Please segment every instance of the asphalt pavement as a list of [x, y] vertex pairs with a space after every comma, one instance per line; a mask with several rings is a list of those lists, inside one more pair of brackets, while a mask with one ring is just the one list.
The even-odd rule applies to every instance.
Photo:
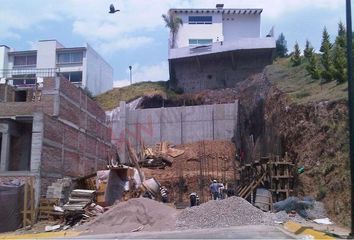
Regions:
[[117, 234], [113, 234], [107, 233], [108, 234], [90, 235], [82, 235], [75, 238], [82, 239], [295, 239], [293, 236], [285, 232], [282, 228], [273, 226], [255, 225], [250, 225], [246, 226], [238, 226], [226, 228], [220, 228], [200, 229], [180, 231], [152, 232], [121, 233]]

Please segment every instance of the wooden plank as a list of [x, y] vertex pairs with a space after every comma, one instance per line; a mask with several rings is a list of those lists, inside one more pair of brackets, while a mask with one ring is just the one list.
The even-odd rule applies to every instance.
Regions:
[[31, 218], [31, 225], [34, 225], [35, 221], [35, 208], [34, 203], [35, 205], [34, 200], [34, 181], [32, 177], [30, 179], [30, 202]]
[[27, 220], [27, 209], [28, 193], [28, 185], [27, 180], [26, 178], [24, 189], [24, 199], [23, 214], [23, 227], [26, 227], [27, 225], [26, 218]]

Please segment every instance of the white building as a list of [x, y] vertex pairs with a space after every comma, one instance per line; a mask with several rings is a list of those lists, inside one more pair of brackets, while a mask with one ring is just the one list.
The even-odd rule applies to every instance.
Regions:
[[41, 78], [46, 77], [52, 77], [56, 75], [62, 75], [76, 85], [89, 90], [95, 96], [113, 88], [113, 68], [88, 44], [84, 47], [67, 48], [55, 40], [40, 40], [37, 45], [37, 50], [19, 51], [15, 51], [4, 45], [0, 45], [0, 78], [6, 79], [8, 83], [19, 88], [31, 87], [37, 83], [41, 83]]
[[261, 17], [262, 9], [225, 9], [222, 4], [217, 4], [216, 8], [212, 9], [170, 9], [168, 14], [172, 14], [181, 19], [183, 23], [175, 37], [174, 49], [172, 46], [172, 34], [170, 34], [169, 47], [170, 79], [176, 78], [177, 85], [187, 91], [195, 91], [213, 88], [233, 87], [235, 82], [246, 78], [253, 73], [257, 72], [271, 62], [275, 46], [275, 40], [271, 34], [266, 37], [261, 37], [260, 32]]

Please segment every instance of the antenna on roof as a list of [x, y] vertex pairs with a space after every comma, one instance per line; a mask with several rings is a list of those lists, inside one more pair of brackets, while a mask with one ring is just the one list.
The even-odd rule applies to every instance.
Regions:
[[219, 9], [223, 9], [224, 5], [225, 4], [216, 4], [216, 8]]

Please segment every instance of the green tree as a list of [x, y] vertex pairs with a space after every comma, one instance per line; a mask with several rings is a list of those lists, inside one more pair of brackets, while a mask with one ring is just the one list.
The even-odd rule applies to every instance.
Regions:
[[327, 27], [324, 27], [322, 35], [322, 40], [321, 44], [320, 51], [321, 52], [323, 53], [326, 47], [327, 49], [329, 45], [329, 48], [333, 47], [332, 46], [330, 42], [330, 37], [326, 28]]
[[304, 52], [304, 57], [309, 61], [312, 56], [314, 52], [314, 48], [313, 48], [308, 40], [306, 40], [306, 42]]
[[338, 27], [338, 34], [336, 38], [335, 43], [333, 47], [333, 51], [332, 55], [333, 59], [333, 76], [336, 80], [338, 84], [344, 83], [347, 79], [347, 74], [346, 76], [347, 71], [346, 50], [346, 30], [342, 22], [339, 22]]
[[285, 57], [288, 51], [287, 46], [287, 40], [286, 42], [285, 37], [283, 33], [281, 33], [276, 41], [276, 57]]
[[300, 57], [301, 52], [298, 44], [296, 41], [294, 48], [294, 52], [290, 60], [291, 60], [292, 64], [292, 66], [299, 66], [301, 63], [301, 55]]
[[170, 30], [171, 36], [171, 40], [170, 47], [173, 48], [175, 47], [176, 37], [179, 29], [182, 24], [183, 26], [183, 21], [172, 12], [169, 12], [167, 15], [163, 14], [162, 17], [165, 22], [167, 28], [168, 27]]
[[308, 59], [308, 63], [306, 67], [306, 69], [311, 76], [311, 78], [315, 79], [319, 79], [320, 77], [320, 71], [317, 62], [316, 57], [314, 53], [312, 53], [310, 57]]
[[322, 52], [321, 58], [321, 62], [323, 66], [323, 70], [321, 72], [321, 76], [324, 80], [324, 82], [328, 82], [332, 80], [333, 78], [333, 66], [330, 54], [332, 46], [332, 45], [330, 42], [330, 37], [327, 31], [326, 27], [325, 26], [322, 35], [322, 41], [321, 45], [320, 52]]
[[344, 24], [341, 22], [339, 22], [338, 25], [338, 34], [336, 38], [335, 43], [336, 44], [343, 48], [346, 48], [346, 30]]
[[338, 84], [345, 83], [343, 82], [347, 81], [347, 68], [346, 53], [344, 48], [340, 47], [340, 45], [335, 45], [333, 51], [333, 76], [336, 80]]

